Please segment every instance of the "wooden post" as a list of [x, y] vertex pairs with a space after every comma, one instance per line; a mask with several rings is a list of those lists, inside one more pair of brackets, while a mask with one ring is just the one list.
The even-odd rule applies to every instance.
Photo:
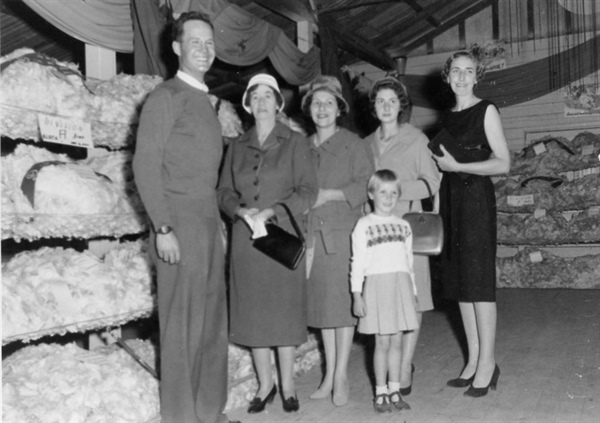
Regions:
[[314, 44], [314, 37], [312, 25], [309, 21], [301, 21], [297, 23], [297, 40], [298, 48], [301, 52], [306, 53], [310, 50]]
[[116, 75], [116, 52], [105, 48], [86, 44], [85, 46], [86, 76], [89, 77], [99, 79], [108, 79]]
[[[110, 78], [116, 75], [116, 52], [105, 48], [86, 44], [85, 47], [85, 61], [86, 77], [105, 80]], [[88, 250], [92, 253], [100, 257], [112, 248], [118, 241], [108, 240], [90, 240], [88, 243]], [[88, 348], [91, 350], [98, 347], [106, 345], [110, 337], [103, 336], [99, 333], [93, 333], [88, 336]], [[106, 154], [105, 149], [88, 149], [88, 156], [94, 156]], [[120, 328], [117, 328], [118, 336], [120, 336]]]
[[[313, 25], [308, 21], [301, 21], [297, 23], [297, 47], [301, 52], [306, 53], [312, 48], [314, 44], [314, 40]], [[309, 84], [306, 84], [298, 87], [299, 95], [302, 96], [308, 89]]]

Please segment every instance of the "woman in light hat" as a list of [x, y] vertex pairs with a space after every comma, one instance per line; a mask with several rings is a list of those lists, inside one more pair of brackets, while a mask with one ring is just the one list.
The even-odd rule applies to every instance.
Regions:
[[257, 125], [228, 146], [218, 188], [219, 207], [231, 220], [230, 341], [251, 348], [259, 382], [259, 388], [248, 409], [249, 413], [261, 412], [278, 392], [272, 376], [271, 359], [271, 348], [276, 347], [279, 360], [281, 380], [279, 385], [284, 411], [299, 410], [293, 376], [295, 347], [307, 341], [306, 320], [306, 288], [303, 266], [292, 271], [252, 247], [253, 230], [273, 217], [285, 229], [294, 233], [286, 211], [276, 203], [285, 202], [300, 225], [302, 215], [315, 201], [318, 190], [316, 178], [308, 147], [302, 135], [291, 130], [283, 124], [276, 121], [276, 114], [283, 109], [284, 101], [275, 78], [266, 74], [258, 74], [250, 80], [242, 101], [244, 109], [254, 117]]
[[309, 214], [307, 266], [308, 282], [308, 325], [321, 330], [325, 353], [326, 371], [320, 387], [311, 395], [310, 399], [332, 398], [335, 405], [341, 406], [347, 403], [349, 390], [347, 375], [347, 366], [357, 319], [352, 315], [352, 300], [349, 278], [351, 232], [357, 220], [361, 217], [363, 206], [367, 199], [367, 183], [374, 170], [372, 155], [369, 146], [355, 134], [338, 125], [338, 118], [348, 111], [348, 104], [342, 95], [340, 80], [332, 76], [319, 76], [310, 85], [309, 90], [302, 100], [302, 110], [315, 123], [316, 133], [308, 138], [317, 172], [319, 187], [318, 197]]

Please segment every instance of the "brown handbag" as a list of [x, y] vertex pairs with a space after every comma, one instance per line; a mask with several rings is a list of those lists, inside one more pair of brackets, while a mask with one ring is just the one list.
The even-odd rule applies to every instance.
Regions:
[[419, 180], [423, 181], [427, 187], [430, 200], [433, 206], [433, 212], [420, 211], [418, 212], [409, 212], [403, 215], [403, 219], [410, 224], [413, 236], [413, 253], [416, 254], [429, 256], [434, 255], [439, 255], [442, 250], [444, 238], [443, 224], [441, 216], [437, 212], [437, 205], [429, 184], [425, 179], [419, 178]]
[[306, 249], [304, 238], [297, 223], [287, 205], [283, 203], [277, 203], [284, 208], [297, 235], [291, 234], [274, 223], [268, 222], [265, 225], [268, 234], [253, 241], [253, 247], [291, 270], [296, 269], [304, 254]]

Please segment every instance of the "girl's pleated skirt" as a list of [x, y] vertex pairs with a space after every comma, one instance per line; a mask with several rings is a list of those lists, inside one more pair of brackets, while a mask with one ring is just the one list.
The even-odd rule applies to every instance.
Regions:
[[363, 291], [363, 296], [366, 306], [366, 316], [359, 319], [358, 332], [366, 334], [378, 334], [382, 335], [391, 334], [418, 328], [416, 299], [409, 273], [401, 272], [390, 273], [367, 276]]

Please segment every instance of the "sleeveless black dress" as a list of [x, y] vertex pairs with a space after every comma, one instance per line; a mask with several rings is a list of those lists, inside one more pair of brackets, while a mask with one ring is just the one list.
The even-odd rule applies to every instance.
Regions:
[[[464, 302], [495, 302], [496, 276], [495, 264], [496, 256], [496, 203], [494, 187], [490, 177], [457, 172], [444, 172], [440, 192], [440, 213], [444, 221], [445, 233], [444, 248], [440, 257], [441, 275], [444, 296], [449, 299]], [[484, 121], [486, 111], [491, 102], [486, 100], [482, 100], [473, 106], [458, 112], [445, 111], [441, 117], [442, 129], [431, 143], [442, 144], [458, 162], [467, 163], [487, 160], [492, 152], [485, 134]]]

